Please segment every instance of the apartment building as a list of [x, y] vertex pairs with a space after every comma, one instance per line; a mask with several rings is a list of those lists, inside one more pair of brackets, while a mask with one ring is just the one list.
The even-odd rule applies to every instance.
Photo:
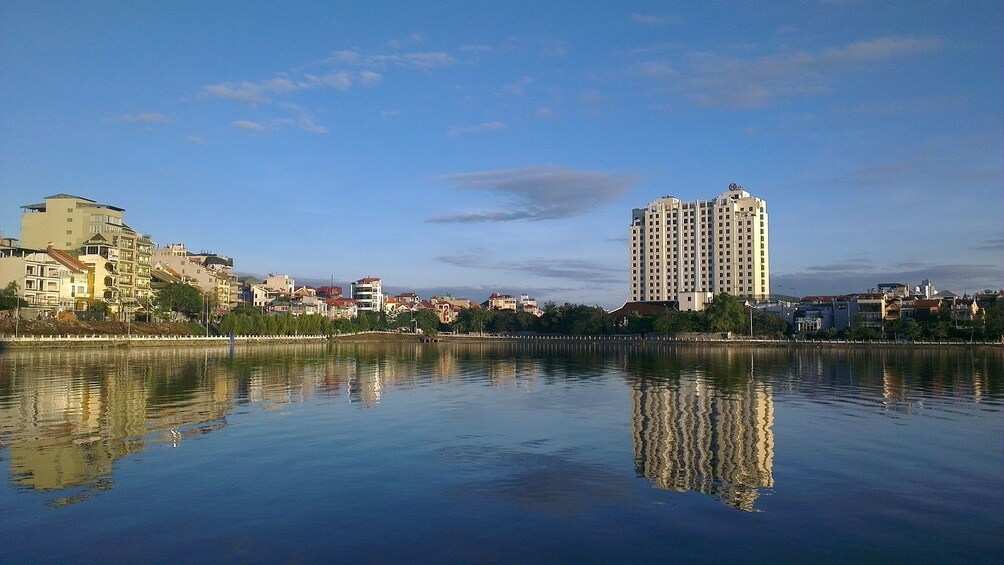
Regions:
[[137, 308], [150, 308], [152, 299], [150, 284], [151, 258], [153, 244], [149, 237], [138, 232], [124, 222], [124, 209], [66, 193], [45, 197], [45, 202], [22, 206], [21, 242], [25, 247], [39, 249], [53, 248], [65, 250], [79, 258], [95, 249], [103, 249], [102, 262], [113, 264], [106, 270], [114, 273], [112, 294], [131, 311]]
[[154, 267], [169, 268], [184, 279], [193, 281], [203, 292], [213, 296], [218, 310], [222, 312], [234, 308], [238, 302], [239, 284], [233, 270], [233, 262], [231, 258], [208, 253], [198, 254], [191, 254], [183, 243], [175, 243], [156, 249], [151, 256]]
[[[763, 300], [770, 296], [768, 215], [765, 200], [753, 196], [742, 187], [733, 183], [726, 192], [714, 199], [688, 202], [669, 196], [655, 200], [646, 207], [633, 210], [630, 231], [630, 298], [632, 302], [674, 300], [682, 303], [683, 298], [707, 297], [724, 292], [735, 296]], [[694, 305], [691, 309], [701, 310], [703, 305]]]
[[372, 311], [379, 312], [383, 310], [384, 296], [382, 289], [382, 282], [380, 278], [366, 277], [351, 283], [350, 288], [351, 298], [356, 301], [357, 307], [359, 311]]
[[64, 311], [85, 310], [91, 297], [90, 274], [88, 266], [66, 253], [50, 247], [45, 251], [38, 251], [11, 244], [0, 246], [0, 287], [5, 287], [12, 282], [17, 284], [19, 297], [25, 301], [29, 307], [52, 314]]
[[481, 308], [492, 310], [504, 310], [517, 311], [517, 300], [513, 296], [496, 293], [492, 293], [488, 298], [488, 299], [480, 304]]

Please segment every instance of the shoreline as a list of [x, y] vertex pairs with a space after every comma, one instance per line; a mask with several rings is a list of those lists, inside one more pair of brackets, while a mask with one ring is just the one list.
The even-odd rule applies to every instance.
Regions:
[[1004, 349], [1004, 342], [959, 342], [953, 341], [901, 342], [827, 340], [725, 339], [678, 339], [661, 336], [617, 335], [584, 336], [566, 335], [524, 335], [450, 334], [431, 336], [390, 332], [361, 332], [352, 334], [291, 336], [190, 336], [164, 335], [160, 336], [142, 335], [138, 336], [116, 335], [0, 336], [0, 351], [7, 349], [28, 350], [33, 349], [201, 346], [205, 347], [242, 346], [265, 344], [390, 343], [444, 344], [469, 343], [512, 343], [598, 345], [618, 345], [635, 347], [692, 345], [726, 347], [866, 348], [900, 349], [959, 348], [979, 348]]

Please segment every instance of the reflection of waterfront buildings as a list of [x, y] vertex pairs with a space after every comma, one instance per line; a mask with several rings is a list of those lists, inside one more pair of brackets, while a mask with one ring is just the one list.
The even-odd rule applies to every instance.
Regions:
[[[911, 413], [933, 403], [953, 402], [957, 399], [966, 399], [978, 402], [993, 392], [994, 375], [1002, 374], [1002, 355], [985, 352], [961, 350], [947, 352], [938, 348], [895, 349], [891, 348], [848, 348], [819, 351], [807, 349], [794, 351], [790, 360], [790, 379], [783, 384], [787, 390], [805, 395], [810, 399], [819, 398], [829, 403], [835, 395], [855, 401], [879, 401], [883, 409], [892, 412]], [[847, 381], [853, 382], [855, 387], [845, 387]]]
[[701, 377], [693, 378], [681, 377], [671, 382], [644, 380], [633, 382], [632, 399], [632, 418], [636, 471], [660, 487], [677, 491], [694, 491], [717, 496], [731, 506], [743, 510], [752, 511], [761, 489], [773, 487], [774, 438], [773, 434], [774, 406], [770, 386], [750, 381], [736, 390], [725, 393], [718, 391]]
[[[164, 435], [175, 443], [193, 431], [207, 424], [214, 429], [230, 410], [234, 391], [232, 382], [225, 379], [209, 379], [203, 387], [193, 390], [180, 386], [173, 390], [172, 384], [202, 380], [203, 369], [191, 361], [174, 366], [175, 374], [154, 374], [154, 367], [142, 361], [141, 356], [116, 355], [110, 359], [106, 353], [67, 356], [67, 352], [40, 352], [30, 356], [66, 368], [66, 374], [56, 378], [35, 378], [30, 363], [24, 363], [25, 371], [18, 370], [18, 363], [7, 363], [1, 376], [14, 389], [0, 406], [0, 425], [10, 458], [10, 471], [15, 482], [24, 486], [45, 490], [92, 485], [109, 485], [113, 463], [123, 456], [143, 451], [150, 436]], [[137, 378], [137, 373], [153, 378]]]

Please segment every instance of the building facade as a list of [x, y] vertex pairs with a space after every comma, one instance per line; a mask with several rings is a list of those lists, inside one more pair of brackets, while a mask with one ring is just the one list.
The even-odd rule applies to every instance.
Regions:
[[768, 217], [765, 201], [752, 195], [740, 186], [732, 184], [727, 192], [712, 200], [687, 202], [668, 196], [652, 202], [646, 207], [633, 210], [630, 231], [630, 297], [631, 302], [677, 300], [694, 293], [727, 293], [735, 296], [763, 300], [769, 298], [770, 292]]
[[233, 309], [238, 302], [239, 284], [233, 270], [233, 262], [231, 258], [212, 254], [193, 254], [188, 252], [185, 244], [177, 243], [167, 245], [154, 251], [152, 255], [152, 261], [155, 268], [169, 268], [184, 280], [192, 282], [205, 294], [213, 295], [217, 313]]
[[350, 288], [351, 298], [356, 301], [357, 307], [359, 311], [370, 311], [379, 312], [383, 310], [384, 296], [382, 289], [382, 283], [381, 279], [372, 277], [366, 277], [351, 283]]
[[126, 311], [152, 308], [152, 293], [150, 287], [152, 240], [124, 223], [124, 209], [69, 194], [58, 194], [46, 197], [44, 202], [22, 206], [22, 244], [28, 248], [45, 249], [50, 246], [70, 252], [79, 258], [93, 249], [104, 247], [103, 263], [113, 263], [108, 270], [114, 272], [114, 287], [111, 293]]

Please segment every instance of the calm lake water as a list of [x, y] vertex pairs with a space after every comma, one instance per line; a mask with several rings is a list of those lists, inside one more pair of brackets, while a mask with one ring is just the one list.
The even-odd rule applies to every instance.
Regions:
[[135, 562], [646, 562], [689, 561], [820, 562], [1003, 562], [1004, 541], [1004, 351], [989, 351], [637, 346], [626, 345], [408, 344], [321, 345], [226, 349], [7, 351], [0, 358], [0, 563]]

